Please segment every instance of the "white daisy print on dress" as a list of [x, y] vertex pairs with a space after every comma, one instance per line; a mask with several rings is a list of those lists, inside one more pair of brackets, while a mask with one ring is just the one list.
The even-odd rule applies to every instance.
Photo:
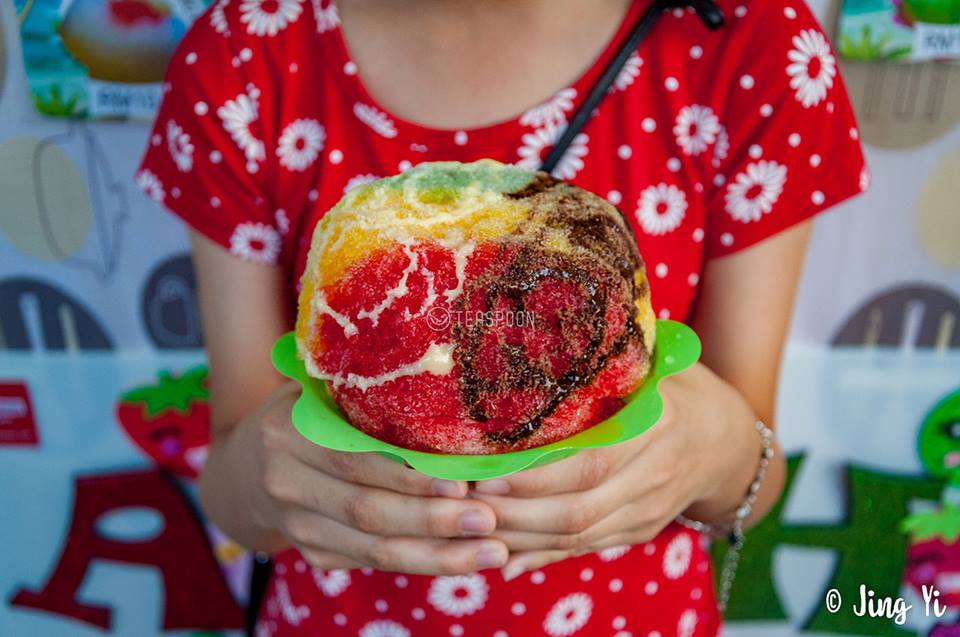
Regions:
[[668, 579], [675, 580], [680, 578], [688, 571], [692, 556], [693, 542], [688, 534], [678, 534], [670, 543], [665, 550], [663, 555], [662, 566], [664, 574]]
[[359, 632], [359, 637], [410, 637], [411, 634], [409, 630], [401, 624], [392, 620], [374, 620], [364, 625]]
[[265, 159], [264, 143], [251, 132], [251, 125], [259, 118], [259, 110], [258, 99], [261, 91], [252, 85], [248, 85], [246, 93], [239, 94], [236, 98], [226, 101], [217, 111], [224, 128], [247, 158], [247, 170], [255, 173], [259, 165], [256, 163]]
[[151, 199], [156, 202], [161, 203], [164, 201], [165, 193], [163, 185], [157, 176], [151, 171], [147, 169], [143, 169], [136, 174], [135, 181], [138, 187]]
[[586, 593], [578, 592], [566, 596], [557, 601], [546, 616], [543, 625], [545, 632], [553, 637], [566, 637], [575, 633], [585, 626], [591, 615], [593, 608], [592, 598]]
[[623, 556], [628, 552], [629, 552], [631, 547], [628, 545], [623, 545], [619, 546], [615, 546], [604, 549], [598, 553], [600, 559], [605, 562], [613, 561]]
[[826, 97], [828, 90], [832, 88], [837, 71], [835, 59], [823, 34], [813, 28], [802, 31], [791, 39], [794, 47], [787, 55], [791, 63], [787, 67], [786, 72], [791, 77], [790, 85], [795, 91], [795, 97], [806, 108], [814, 107]]
[[320, 0], [312, 0], [316, 23], [316, 31], [319, 33], [324, 33], [332, 30], [339, 26], [340, 22], [339, 16], [336, 4], [331, 1], [324, 9]]
[[354, 104], [353, 111], [356, 117], [363, 123], [385, 138], [393, 138], [397, 136], [397, 131], [393, 121], [384, 113], [372, 106], [358, 102]]
[[455, 617], [470, 615], [484, 607], [488, 597], [489, 588], [484, 576], [479, 574], [462, 576], [446, 576], [436, 577], [431, 584], [427, 596], [428, 601], [434, 608], [447, 615]]
[[643, 60], [637, 52], [633, 52], [627, 60], [615, 79], [611, 87], [611, 91], [623, 91], [633, 84], [635, 80], [639, 75], [643, 64]]
[[677, 637], [692, 637], [697, 626], [698, 622], [696, 611], [689, 609], [682, 613], [679, 619], [677, 627]]
[[787, 167], [776, 162], [764, 160], [747, 165], [746, 171], [737, 175], [735, 181], [729, 184], [725, 198], [727, 212], [736, 220], [747, 223], [757, 221], [765, 214], [770, 212], [782, 193], [787, 176]]
[[658, 236], [671, 232], [680, 225], [685, 216], [688, 205], [685, 193], [674, 185], [662, 183], [645, 189], [638, 200], [638, 206], [635, 214], [638, 222], [646, 233], [654, 236]]
[[[521, 137], [522, 145], [517, 152], [521, 159], [515, 164], [529, 170], [539, 170], [546, 151], [550, 149], [557, 141], [565, 127], [548, 126], [525, 134]], [[588, 154], [589, 136], [585, 133], [579, 133], [573, 140], [553, 171], [552, 176], [566, 180], [573, 179], [584, 166], [583, 157]]]
[[554, 96], [545, 102], [533, 107], [522, 114], [519, 120], [521, 125], [535, 127], [556, 127], [566, 122], [566, 114], [573, 109], [575, 99], [578, 93], [575, 88], [566, 88], [561, 90]]
[[323, 148], [326, 137], [325, 128], [315, 120], [305, 118], [296, 120], [285, 127], [278, 141], [276, 152], [281, 165], [292, 171], [302, 171], [309, 167], [316, 159], [319, 153]]
[[710, 107], [695, 104], [683, 107], [677, 116], [673, 130], [678, 144], [686, 155], [696, 156], [705, 151], [709, 145], [714, 143], [721, 130], [719, 120]]
[[194, 148], [189, 134], [185, 133], [183, 129], [172, 119], [168, 121], [166, 128], [166, 133], [168, 149], [175, 164], [180, 172], [188, 172], [192, 169]]
[[272, 265], [276, 263], [280, 251], [281, 237], [276, 229], [266, 224], [254, 222], [247, 222], [237, 225], [230, 239], [230, 252], [248, 261]]
[[381, 178], [376, 175], [367, 173], [369, 174], [358, 174], [348, 180], [344, 186], [343, 191], [344, 194], [361, 185], [368, 184]]
[[240, 6], [241, 22], [247, 25], [247, 32], [252, 35], [261, 36], [274, 36], [290, 24], [296, 21], [302, 12], [302, 0], [243, 0]]
[[335, 597], [341, 594], [349, 587], [351, 580], [349, 571], [345, 569], [323, 570], [314, 568], [312, 571], [313, 579], [320, 590], [326, 597]]
[[211, 25], [216, 32], [227, 37], [230, 35], [230, 31], [225, 14], [225, 9], [231, 0], [217, 0], [217, 1], [210, 15], [210, 19]]
[[712, 163], [713, 167], [718, 168], [721, 164], [729, 155], [730, 143], [729, 135], [725, 126], [721, 125], [717, 135], [716, 142], [713, 148], [713, 156]]

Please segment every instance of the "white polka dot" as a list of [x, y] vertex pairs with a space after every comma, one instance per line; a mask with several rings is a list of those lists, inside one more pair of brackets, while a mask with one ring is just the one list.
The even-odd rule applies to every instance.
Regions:
[[619, 630], [623, 629], [626, 625], [626, 618], [621, 615], [614, 618], [612, 622], [612, 626], [615, 630]]
[[462, 146], [468, 144], [468, 135], [465, 131], [457, 131], [454, 135], [454, 141], [456, 145]]
[[343, 159], [343, 152], [338, 149], [332, 149], [329, 154], [329, 161], [333, 164], [340, 164]]
[[209, 155], [209, 159], [212, 163], [217, 164], [222, 161], [222, 156], [221, 152], [217, 150], [212, 150]]
[[[649, 556], [653, 556], [656, 551], [656, 546], [652, 543], [646, 543], [643, 548], [644, 555]], [[701, 232], [701, 238], [702, 236], [702, 230]]]
[[210, 205], [214, 208], [219, 208], [221, 205], [221, 200], [217, 197], [215, 196], [210, 198]]
[[702, 589], [698, 587], [691, 590], [691, 599], [695, 600], [700, 600], [702, 597]]
[[338, 625], [338, 626], [342, 626], [346, 625], [347, 621], [347, 617], [342, 613], [336, 613], [333, 618], [334, 623]]
[[238, 69], [241, 64], [239, 58], [235, 57], [234, 56], [231, 60], [231, 66]]
[[185, 63], [188, 65], [192, 65], [197, 61], [198, 57], [195, 52], [189, 52], [185, 57]]
[[792, 20], [796, 18], [797, 16], [796, 10], [791, 7], [785, 7], [783, 13], [786, 18]]
[[811, 167], [818, 167], [821, 163], [822, 159], [819, 154], [811, 154], [809, 161]]
[[707, 561], [702, 561], [704, 562], [699, 563], [697, 567], [697, 571], [701, 573], [703, 573], [707, 572], [709, 565]]
[[788, 138], [788, 143], [790, 146], [795, 148], [800, 145], [801, 141], [801, 136], [797, 133], [792, 133]]
[[694, 188], [695, 192], [700, 193], [704, 192], [704, 187], [702, 183], [703, 182], [699, 182], [695, 183]]
[[515, 602], [511, 607], [511, 611], [513, 615], [519, 616], [523, 615], [526, 611], [526, 606], [521, 602]]
[[201, 116], [206, 115], [209, 109], [207, 103], [200, 101], [195, 103], [194, 107], [194, 111], [196, 115]]
[[290, 73], [294, 74], [298, 72], [299, 68], [298, 64], [294, 62], [294, 63], [289, 64], [288, 69]]
[[294, 565], [295, 572], [302, 573], [306, 571], [306, 563], [302, 560], [297, 560]]
[[679, 7], [672, 9], [672, 13], [674, 17], [678, 18], [682, 18], [684, 15], [684, 9]]
[[825, 200], [825, 196], [823, 192], [819, 191], [814, 191], [811, 196], [811, 202], [818, 206], [823, 204]]
[[403, 589], [408, 586], [408, 579], [404, 576], [400, 575], [395, 578], [395, 584], [398, 588]]
[[720, 187], [724, 185], [726, 181], [725, 175], [718, 174], [714, 176], [713, 182], [716, 187]]
[[580, 579], [585, 582], [590, 581], [593, 577], [594, 573], [591, 568], [584, 568], [580, 573]]
[[461, 637], [464, 633], [464, 627], [458, 624], [454, 624], [450, 626], [449, 631], [450, 635], [454, 637]]
[[681, 170], [682, 164], [679, 159], [675, 157], [671, 157], [667, 162], [667, 168], [672, 172], [677, 172]]
[[664, 85], [667, 90], [671, 92], [676, 91], [679, 87], [679, 81], [675, 77], [671, 76], [665, 79]]
[[509, 637], [507, 632], [503, 630], [497, 630], [493, 635], [493, 637]]
[[773, 107], [769, 104], [763, 104], [760, 109], [760, 113], [762, 117], [770, 117], [773, 112]]
[[617, 152], [618, 156], [622, 159], [629, 159], [632, 155], [632, 148], [628, 145], [625, 144], [618, 147]]
[[343, 70], [345, 74], [350, 75], [355, 75], [358, 70], [357, 65], [353, 61], [349, 61], [344, 64]]
[[642, 129], [647, 133], [651, 133], [655, 131], [657, 127], [656, 121], [653, 119], [648, 117], [643, 120], [641, 124]]
[[690, 286], [696, 286], [699, 282], [701, 276], [697, 273], [691, 273], [688, 277], [687, 281]]
[[612, 592], [618, 592], [622, 590], [623, 584], [622, 580], [618, 578], [613, 578], [609, 583], [608, 589]]
[[179, 187], [173, 187], [171, 190], [171, 195], [175, 198], [179, 198], [182, 193]]
[[616, 190], [612, 190], [607, 193], [607, 198], [610, 203], [614, 205], [618, 205], [622, 200], [622, 194]]
[[659, 586], [657, 582], [652, 580], [647, 582], [644, 588], [644, 592], [648, 595], [653, 595], [657, 593]]
[[734, 15], [739, 18], [744, 17], [747, 13], [747, 6], [741, 5], [736, 7], [734, 11]]
[[308, 192], [308, 200], [312, 202], [316, 202], [318, 200], [319, 196], [319, 192], [316, 190], [312, 190]]
[[691, 58], [695, 59], [699, 59], [703, 56], [703, 51], [702, 47], [695, 45], [690, 48], [689, 53]]
[[627, 631], [617, 631], [619, 632], [615, 633], [613, 637], [634, 637], [632, 632]]
[[246, 164], [246, 170], [250, 173], [252, 174], [258, 172], [259, 166], [258, 168], [258, 164], [254, 161], [251, 161]]
[[740, 77], [740, 85], [743, 89], [748, 90], [752, 89], [755, 85], [755, 81], [752, 75], [746, 74]]
[[728, 233], [722, 233], [720, 237], [720, 241], [723, 246], [728, 247], [732, 246], [734, 242], [734, 238], [732, 234]]
[[389, 607], [387, 602], [383, 599], [379, 599], [375, 601], [374, 606], [377, 611], [382, 613], [387, 611]]
[[754, 144], [749, 147], [748, 152], [749, 156], [754, 159], [759, 159], [763, 154], [763, 150], [761, 146]]
[[370, 576], [374, 573], [374, 569], [370, 567], [362, 567], [360, 570], [363, 575], [366, 576]]
[[662, 637], [661, 633], [658, 631], [652, 631], [646, 636], [649, 637]]
[[858, 129], [856, 128], [851, 128], [849, 132], [850, 134], [851, 139], [856, 140], [854, 141], [859, 140], [860, 135]]
[[154, 134], [151, 139], [151, 143], [155, 146], [159, 146], [160, 145], [162, 141], [162, 137], [158, 134]]
[[832, 102], [828, 102], [826, 108], [827, 112], [832, 114], [835, 110], [835, 106], [833, 102], [831, 101]]
[[411, 615], [413, 619], [417, 620], [421, 620], [425, 618], [426, 613], [422, 608], [416, 607], [411, 610]]
[[663, 278], [667, 276], [668, 270], [668, 266], [664, 263], [658, 263], [655, 268], [655, 273], [658, 278]]
[[403, 160], [398, 163], [398, 171], [404, 172], [412, 168], [412, 163], [408, 160]]
[[238, 56], [242, 61], [248, 61], [252, 59], [252, 52], [250, 48], [244, 47], [246, 48], [241, 49]]
[[[703, 228], [698, 228], [693, 229], [692, 237], [694, 241], [698, 243], [702, 241], [705, 233]], [[653, 546], [648, 544], [647, 547], [649, 547], [649, 551], [648, 555], [652, 555], [655, 550]], [[645, 552], [648, 550], [645, 546]]]
[[543, 572], [538, 570], [533, 572], [530, 577], [532, 583], [537, 584], [542, 584], [546, 578]]

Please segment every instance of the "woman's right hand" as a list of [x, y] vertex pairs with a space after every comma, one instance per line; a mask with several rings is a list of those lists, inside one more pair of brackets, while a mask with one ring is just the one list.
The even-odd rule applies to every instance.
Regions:
[[[498, 540], [483, 538], [495, 530], [497, 520], [490, 505], [467, 497], [467, 483], [433, 479], [397, 462], [374, 453], [349, 453], [327, 450], [306, 440], [294, 428], [289, 417], [300, 388], [290, 382], [271, 395], [265, 403], [214, 444], [204, 474], [232, 475], [244, 485], [256, 526], [274, 537], [269, 546], [259, 546], [275, 552], [292, 543], [313, 566], [325, 569], [370, 566], [379, 570], [426, 574], [463, 574], [482, 569], [503, 567], [508, 558], [507, 546]], [[201, 500], [211, 517], [218, 508], [211, 500], [221, 490], [205, 483], [222, 480], [201, 480]]]

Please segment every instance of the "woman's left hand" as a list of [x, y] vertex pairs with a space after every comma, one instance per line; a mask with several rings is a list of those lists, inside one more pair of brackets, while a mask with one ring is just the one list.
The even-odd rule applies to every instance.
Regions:
[[471, 495], [493, 507], [499, 521], [493, 537], [506, 543], [512, 554], [502, 573], [506, 580], [553, 562], [610, 547], [648, 542], [682, 512], [694, 509], [712, 516], [727, 516], [742, 501], [759, 462], [760, 448], [753, 411], [739, 393], [700, 363], [682, 374], [667, 379], [659, 386], [664, 400], [664, 414], [649, 432], [623, 444], [583, 451], [571, 458], [500, 479], [478, 482]]

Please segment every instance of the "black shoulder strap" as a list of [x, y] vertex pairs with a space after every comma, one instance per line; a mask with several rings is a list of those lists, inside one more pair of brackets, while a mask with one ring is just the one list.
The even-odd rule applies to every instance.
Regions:
[[712, 0], [694, 0], [690, 1], [668, 0], [654, 0], [650, 7], [646, 9], [630, 32], [588, 94], [571, 118], [568, 125], [541, 165], [540, 170], [547, 172], [553, 171], [573, 140], [590, 118], [593, 112], [608, 93], [609, 89], [633, 52], [637, 50], [640, 44], [662, 14], [669, 9], [689, 6], [693, 8], [707, 27], [713, 30], [720, 28], [724, 23], [724, 17], [721, 11]]

